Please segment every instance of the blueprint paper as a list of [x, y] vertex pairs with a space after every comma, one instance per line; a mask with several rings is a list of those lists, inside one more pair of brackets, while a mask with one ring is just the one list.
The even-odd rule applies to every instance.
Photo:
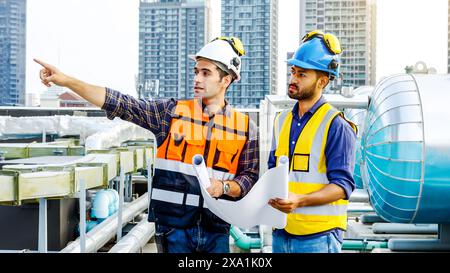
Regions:
[[240, 228], [250, 228], [259, 225], [266, 225], [280, 229], [285, 228], [287, 221], [287, 214], [275, 209], [268, 204], [268, 201], [273, 198], [277, 198], [288, 199], [288, 176], [289, 166], [287, 157], [280, 158], [280, 163], [278, 167], [268, 170], [258, 181], [244, 198], [238, 201], [219, 200], [210, 196], [206, 190], [205, 185], [210, 185], [210, 180], [202, 155], [197, 155], [193, 157], [193, 165], [200, 183], [202, 194], [206, 207], [217, 216], [230, 224]]
[[198, 179], [199, 177], [199, 181], [201, 184], [202, 188], [206, 189], [210, 187], [211, 183], [209, 177], [209, 176], [204, 160], [203, 156], [199, 155], [195, 155], [193, 158], [193, 164], [195, 168]]

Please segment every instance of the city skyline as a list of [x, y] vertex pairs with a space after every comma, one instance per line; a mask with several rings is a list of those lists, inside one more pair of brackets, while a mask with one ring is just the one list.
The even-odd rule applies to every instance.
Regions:
[[[37, 57], [55, 65], [68, 74], [92, 83], [117, 89], [123, 92], [136, 95], [135, 86], [135, 78], [138, 73], [138, 42], [139, 38], [138, 21], [139, 1], [128, 1], [124, 3], [120, 0], [94, 0], [88, 1], [90, 9], [85, 10], [78, 0], [55, 1], [51, 0], [30, 1], [29, 2], [27, 57], [27, 92], [38, 92], [46, 90], [37, 77], [39, 67], [32, 63], [32, 58]], [[426, 1], [400, 0], [393, 1], [379, 0], [377, 6], [382, 19], [377, 24], [379, 34], [377, 53], [377, 82], [384, 76], [404, 72], [403, 68], [420, 60], [437, 69], [439, 73], [447, 73], [447, 18], [447, 1], [441, 0], [433, 1], [433, 6], [427, 5]], [[286, 52], [293, 51], [298, 47], [299, 33], [298, 11], [299, 7], [298, 1], [288, 1], [282, 0], [279, 5], [281, 17], [279, 21], [278, 70], [278, 93], [285, 93]], [[212, 36], [220, 35], [220, 21], [217, 16], [220, 12], [220, 1], [213, 0]], [[433, 43], [428, 42], [423, 38], [426, 31], [432, 31]], [[397, 13], [400, 6], [408, 4], [408, 12], [401, 13], [401, 18]], [[72, 10], [71, 14], [59, 12], [63, 10]], [[84, 20], [78, 20], [82, 15]]]
[[230, 104], [240, 107], [247, 108], [258, 108], [261, 100], [267, 95], [276, 94], [278, 81], [278, 58], [277, 54], [278, 46], [278, 0], [222, 0], [222, 20], [221, 27], [223, 35], [228, 36], [237, 36], [242, 40], [246, 53], [242, 58], [241, 81], [231, 85], [226, 94], [226, 97]]
[[25, 90], [26, 68], [26, 62], [25, 58], [26, 52], [26, 14], [27, 0], [4, 0], [0, 2], [0, 105], [7, 105], [11, 106], [16, 105], [25, 104]]
[[376, 80], [376, 19], [376, 6], [375, 1], [369, 0], [304, 0], [300, 0], [300, 36], [317, 29], [334, 34], [339, 38], [343, 51], [340, 58], [340, 72], [343, 76], [333, 81], [330, 87], [335, 92], [340, 90], [342, 86], [359, 86], [374, 85]]
[[196, 54], [206, 42], [211, 39], [210, 21], [210, 0], [183, 1], [179, 0], [168, 2], [151, 0], [153, 1], [141, 1], [140, 5], [139, 40], [139, 57], [138, 96], [142, 98], [163, 98], [170, 97], [180, 99], [184, 99], [192, 97], [194, 62], [187, 56]]

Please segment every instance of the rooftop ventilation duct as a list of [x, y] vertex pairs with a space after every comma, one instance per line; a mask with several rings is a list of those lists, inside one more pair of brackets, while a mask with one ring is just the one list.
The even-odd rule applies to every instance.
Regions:
[[383, 218], [391, 222], [404, 223], [450, 223], [450, 108], [448, 104], [450, 97], [450, 75], [395, 75], [385, 79], [378, 84], [372, 96], [365, 122], [366, 126], [362, 139], [362, 178], [367, 187], [372, 205], [377, 213]]

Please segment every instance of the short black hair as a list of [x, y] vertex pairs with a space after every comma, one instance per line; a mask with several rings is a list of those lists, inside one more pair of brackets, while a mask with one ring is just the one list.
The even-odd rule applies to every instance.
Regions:
[[229, 86], [228, 85], [227, 89], [233, 84], [234, 80], [235, 80], [233, 76], [220, 68], [217, 65], [216, 68], [219, 73], [220, 80], [221, 80], [225, 77], [227, 76], [231, 76], [232, 78], [232, 79]]
[[327, 84], [327, 86], [326, 84], [323, 88], [325, 89], [328, 85], [331, 80], [330, 78], [330, 74], [327, 72], [318, 70], [314, 70], [316, 71], [317, 80], [318, 79], [323, 76], [328, 78], [329, 80]]
[[221, 80], [225, 77], [229, 75], [231, 76], [231, 75], [223, 70], [217, 66], [216, 67], [217, 71], [218, 69], [219, 75]]

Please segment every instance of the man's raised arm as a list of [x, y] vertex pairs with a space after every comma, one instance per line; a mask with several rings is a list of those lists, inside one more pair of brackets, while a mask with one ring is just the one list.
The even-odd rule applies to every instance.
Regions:
[[101, 87], [85, 83], [79, 80], [68, 76], [63, 73], [53, 66], [36, 59], [33, 60], [44, 68], [40, 70], [40, 78], [43, 84], [50, 88], [50, 83], [56, 84], [56, 85], [69, 88], [70, 89], [91, 103], [101, 108], [105, 104], [106, 91], [105, 87]]

